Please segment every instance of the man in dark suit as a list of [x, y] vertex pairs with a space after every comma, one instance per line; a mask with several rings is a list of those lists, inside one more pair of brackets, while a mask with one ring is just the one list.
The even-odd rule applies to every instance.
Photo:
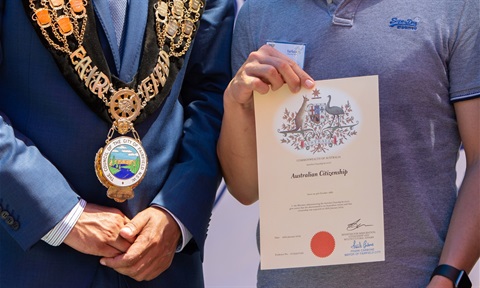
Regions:
[[[0, 287], [203, 287], [202, 253], [215, 193], [220, 177], [215, 150], [222, 114], [222, 94], [230, 78], [230, 40], [234, 14], [234, 1], [224, 0], [200, 1], [178, 1], [168, 0], [130, 1], [118, 12], [105, 0], [80, 1], [0, 0]], [[124, 18], [118, 26], [115, 21]]]

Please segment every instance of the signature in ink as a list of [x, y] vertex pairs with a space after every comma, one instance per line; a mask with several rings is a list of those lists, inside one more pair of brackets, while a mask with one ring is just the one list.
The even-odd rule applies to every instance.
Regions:
[[374, 225], [369, 225], [360, 223], [360, 220], [362, 219], [359, 219], [354, 222], [347, 225], [347, 231], [352, 231], [357, 229], [361, 227], [373, 226]]
[[363, 243], [359, 241], [358, 243], [355, 239], [351, 247], [353, 249], [361, 249], [361, 248], [365, 249], [370, 247], [374, 247], [374, 244], [369, 242], [366, 240], [363, 241]]

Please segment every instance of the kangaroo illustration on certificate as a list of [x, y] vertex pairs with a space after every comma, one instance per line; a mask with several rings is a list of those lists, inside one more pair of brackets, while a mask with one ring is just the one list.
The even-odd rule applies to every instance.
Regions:
[[281, 89], [264, 94], [254, 94], [256, 127], [259, 183], [261, 269], [271, 269], [333, 265], [380, 261], [385, 260], [384, 241], [383, 203], [380, 137], [378, 75], [370, 75], [358, 77], [315, 81], [315, 87], [310, 90], [305, 89], [293, 94], [285, 84]]

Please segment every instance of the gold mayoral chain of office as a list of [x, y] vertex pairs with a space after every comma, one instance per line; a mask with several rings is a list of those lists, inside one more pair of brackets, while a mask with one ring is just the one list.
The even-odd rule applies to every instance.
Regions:
[[[177, 59], [185, 55], [191, 44], [193, 36], [197, 29], [204, 5], [203, 0], [160, 0], [155, 2], [153, 6], [155, 18], [155, 33], [159, 51], [156, 64], [151, 73], [135, 88], [117, 88], [108, 76], [96, 65], [84, 46], [84, 37], [86, 33], [89, 14], [86, 9], [90, 1], [85, 0], [36, 0], [28, 0], [28, 6], [33, 12], [32, 19], [38, 26], [39, 32], [54, 51], [59, 51], [67, 55], [75, 73], [87, 89], [105, 105], [112, 123], [111, 127], [108, 133], [105, 146], [100, 148], [95, 158], [95, 171], [100, 182], [108, 188], [107, 195], [119, 203], [134, 197], [133, 189], [144, 179], [147, 165], [147, 157], [133, 123], [144, 111], [148, 103], [155, 98], [166, 84], [170, 73], [171, 58]], [[123, 135], [113, 138], [116, 132]], [[131, 132], [133, 137], [123, 136]]]

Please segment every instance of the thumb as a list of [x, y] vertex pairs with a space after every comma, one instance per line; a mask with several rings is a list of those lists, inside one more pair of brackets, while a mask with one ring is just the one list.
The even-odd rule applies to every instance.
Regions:
[[133, 220], [132, 221], [128, 223], [121, 229], [119, 233], [121, 237], [132, 243], [133, 243], [140, 230], [137, 227]]

